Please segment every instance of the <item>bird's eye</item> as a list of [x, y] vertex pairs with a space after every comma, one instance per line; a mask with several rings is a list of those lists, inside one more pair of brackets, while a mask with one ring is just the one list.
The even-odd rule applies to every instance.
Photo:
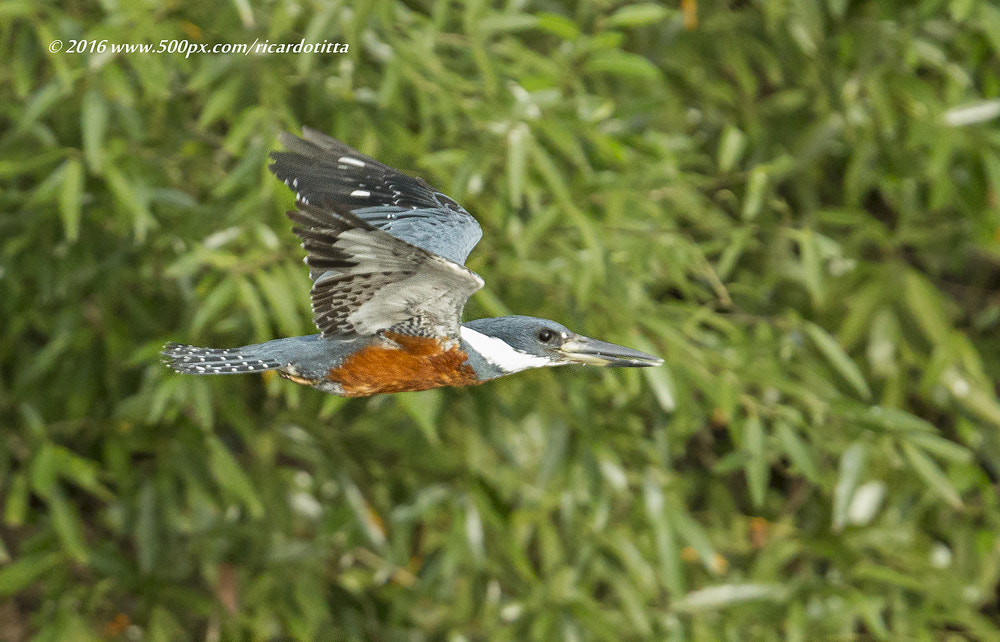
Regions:
[[547, 343], [552, 340], [555, 335], [553, 331], [547, 328], [544, 328], [539, 331], [537, 336], [539, 341], [543, 343]]

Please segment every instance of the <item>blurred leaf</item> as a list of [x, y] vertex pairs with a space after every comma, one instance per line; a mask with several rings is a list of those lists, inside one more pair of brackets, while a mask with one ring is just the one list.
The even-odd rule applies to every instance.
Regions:
[[934, 344], [941, 345], [946, 342], [949, 331], [946, 321], [947, 315], [939, 298], [925, 279], [913, 272], [908, 272], [905, 278], [904, 285], [905, 299], [908, 309], [928, 339]]
[[799, 244], [802, 260], [803, 279], [814, 305], [820, 307], [824, 299], [823, 292], [824, 275], [817, 238], [813, 231], [809, 229], [802, 229], [799, 235]]
[[863, 399], [871, 399], [871, 392], [860, 370], [838, 343], [837, 340], [816, 324], [806, 323], [804, 327], [807, 334], [815, 346], [831, 365], [855, 391]]
[[638, 4], [626, 5], [616, 10], [607, 20], [608, 27], [623, 27], [627, 28], [651, 24], [662, 21], [669, 14], [667, 9], [657, 4], [649, 3], [640, 3]]
[[293, 336], [298, 335], [301, 327], [300, 321], [296, 313], [298, 308], [292, 296], [296, 289], [281, 282], [278, 275], [266, 271], [258, 271], [255, 276], [258, 287], [268, 304], [272, 318], [276, 320], [279, 330], [283, 336]]
[[743, 219], [748, 220], [754, 220], [760, 212], [764, 196], [764, 193], [768, 183], [768, 176], [765, 170], [761, 168], [756, 168], [751, 171], [747, 186], [746, 195], [743, 202], [742, 215]]
[[61, 563], [62, 559], [59, 554], [50, 552], [42, 552], [23, 556], [8, 564], [0, 566], [0, 595], [12, 595], [17, 594], [27, 588], [42, 576], [53, 569]]
[[754, 506], [759, 508], [764, 504], [770, 473], [770, 466], [767, 456], [764, 431], [760, 418], [752, 415], [744, 421], [744, 448], [747, 452], [746, 473], [751, 499]]
[[247, 509], [251, 519], [260, 519], [264, 513], [264, 507], [254, 488], [253, 484], [248, 476], [232, 456], [227, 448], [215, 436], [208, 436], [206, 442], [211, 470], [214, 478], [221, 488], [232, 498], [239, 501], [241, 505]]
[[818, 467], [810, 450], [797, 434], [787, 423], [778, 421], [775, 425], [775, 434], [782, 446], [782, 450], [789, 458], [798, 471], [806, 477], [811, 483], [819, 483]]
[[142, 487], [137, 497], [138, 505], [137, 516], [135, 528], [135, 540], [137, 548], [138, 565], [141, 572], [148, 575], [156, 570], [159, 551], [159, 543], [162, 526], [158, 517], [158, 511], [156, 489], [151, 481], [147, 481]]
[[62, 189], [60, 199], [60, 212], [62, 216], [65, 236], [71, 243], [79, 238], [80, 217], [83, 194], [83, 168], [81, 162], [77, 159], [69, 159], [64, 165], [65, 169], [62, 178]]
[[[23, 526], [27, 512], [29, 499], [28, 477], [23, 474], [15, 474], [10, 480], [4, 504], [3, 522], [11, 527]], [[1, 581], [0, 586], [4, 586]]]
[[50, 497], [57, 487], [59, 459], [56, 452], [56, 447], [49, 442], [45, 442], [38, 450], [32, 460], [31, 471], [31, 486], [33, 491], [44, 498]]
[[643, 483], [643, 493], [644, 503], [651, 524], [656, 545], [656, 550], [661, 572], [666, 586], [673, 591], [684, 591], [684, 581], [682, 571], [679, 564], [680, 557], [676, 541], [665, 512], [665, 503], [662, 491], [655, 478], [652, 470], [647, 470]]
[[721, 172], [731, 172], [742, 156], [746, 146], [746, 136], [736, 127], [730, 126], [724, 131], [719, 145], [718, 160], [719, 168]]
[[89, 553], [83, 539], [82, 528], [80, 516], [75, 506], [68, 501], [61, 488], [57, 484], [46, 498], [50, 511], [53, 527], [67, 553], [78, 563], [86, 563]]
[[523, 123], [518, 123], [511, 130], [508, 135], [507, 174], [509, 185], [511, 202], [515, 207], [520, 206], [523, 196], [523, 188], [525, 180], [527, 148], [531, 144], [529, 128]]
[[645, 80], [656, 80], [660, 74], [659, 69], [646, 58], [634, 54], [612, 50], [610, 51], [598, 52], [588, 58], [584, 65], [585, 71], [593, 73], [602, 73]]
[[704, 530], [684, 511], [672, 505], [667, 512], [670, 523], [675, 532], [693, 548], [698, 555], [706, 569], [716, 573], [719, 571], [718, 564], [718, 555]]
[[97, 89], [90, 89], [85, 94], [81, 110], [81, 130], [84, 154], [91, 172], [99, 174], [103, 171], [105, 152], [104, 147], [107, 127], [108, 113], [107, 106], [103, 97]]
[[402, 394], [398, 396], [399, 401], [411, 418], [415, 421], [426, 438], [431, 445], [437, 445], [441, 443], [437, 431], [438, 418], [444, 399], [442, 391], [438, 390], [429, 390], [415, 393]]
[[201, 336], [210, 322], [218, 320], [220, 313], [232, 303], [236, 297], [237, 293], [236, 289], [230, 281], [226, 280], [221, 282], [200, 302], [191, 322], [191, 332], [193, 336]]
[[687, 593], [674, 603], [674, 608], [681, 612], [713, 611], [724, 607], [749, 601], [757, 601], [761, 600], [778, 601], [786, 599], [787, 590], [779, 585], [747, 584], [722, 584]]
[[545, 12], [539, 12], [536, 16], [538, 29], [552, 34], [564, 40], [574, 40], [579, 34], [579, 29], [573, 21], [563, 16], [557, 14]]
[[865, 453], [864, 446], [860, 443], [856, 442], [844, 451], [840, 459], [840, 465], [837, 483], [834, 490], [833, 503], [833, 528], [835, 532], [841, 531], [848, 522], [848, 512], [856, 490], [859, 484], [861, 474], [865, 464]]
[[961, 507], [962, 502], [957, 492], [936, 463], [925, 454], [910, 443], [904, 442], [902, 445], [903, 453], [913, 466], [918, 475], [922, 477], [929, 487], [956, 508]]

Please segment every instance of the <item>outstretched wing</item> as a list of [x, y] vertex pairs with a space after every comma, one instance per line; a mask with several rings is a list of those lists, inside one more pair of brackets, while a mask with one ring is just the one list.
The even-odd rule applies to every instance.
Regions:
[[352, 213], [362, 220], [410, 244], [462, 265], [482, 235], [482, 230], [474, 218], [454, 200], [430, 187], [425, 181], [402, 173], [358, 152], [337, 140], [309, 128], [303, 128], [303, 139], [287, 133], [280, 134], [279, 139], [287, 151], [271, 153], [271, 171], [295, 191], [299, 200], [323, 205], [340, 214]]
[[313, 284], [311, 295], [314, 321], [324, 337], [350, 338], [373, 335], [381, 331], [390, 330], [404, 334], [458, 340], [461, 314], [467, 298], [484, 284], [477, 274], [460, 264], [404, 241], [348, 212], [338, 212], [333, 208], [299, 199], [296, 210], [289, 211], [288, 216], [296, 225], [293, 230], [302, 240]]

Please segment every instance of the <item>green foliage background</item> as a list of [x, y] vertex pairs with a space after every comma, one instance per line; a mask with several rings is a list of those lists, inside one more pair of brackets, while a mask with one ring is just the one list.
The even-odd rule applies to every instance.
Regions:
[[[412, 0], [407, 2], [51, 3], [0, 1], [0, 639], [748, 640], [887, 639], [999, 639], [1000, 377], [1000, 10], [992, 1], [696, 0], [658, 4]], [[483, 386], [346, 401], [267, 376], [204, 378], [174, 375], [157, 360], [165, 340], [225, 347], [312, 332], [302, 255], [283, 215], [292, 197], [265, 169], [278, 132], [306, 124], [438, 185], [478, 216], [486, 236], [468, 262], [489, 284], [468, 304], [467, 318], [516, 312], [554, 318], [583, 333], [663, 355], [667, 365], [646, 371], [575, 369], [526, 373]], [[297, 41], [349, 43], [347, 55], [66, 54], [70, 39], [131, 43]]]

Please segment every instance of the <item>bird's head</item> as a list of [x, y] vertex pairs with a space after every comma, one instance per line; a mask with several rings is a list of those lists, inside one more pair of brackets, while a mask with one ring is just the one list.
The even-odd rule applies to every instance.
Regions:
[[539, 318], [524, 316], [506, 316], [474, 320], [463, 325], [462, 338], [484, 359], [507, 374], [530, 368], [576, 364], [618, 367], [638, 367], [659, 366], [664, 362], [661, 358], [622, 346], [586, 337], [575, 333], [559, 323]]

